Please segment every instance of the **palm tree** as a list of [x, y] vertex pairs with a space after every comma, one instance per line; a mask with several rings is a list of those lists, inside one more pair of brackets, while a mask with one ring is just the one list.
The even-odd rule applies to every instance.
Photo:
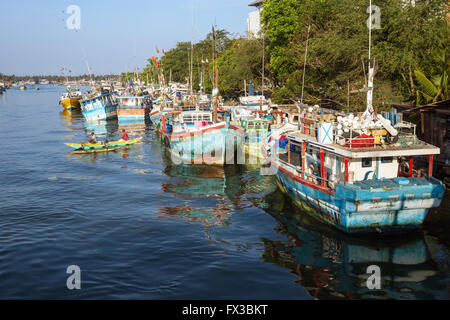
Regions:
[[439, 101], [448, 100], [449, 98], [448, 78], [449, 72], [449, 63], [447, 55], [447, 49], [441, 51], [437, 57], [437, 59], [440, 71], [439, 74], [427, 78], [423, 72], [419, 70], [413, 70], [418, 83], [419, 89], [417, 92], [417, 105], [421, 102], [431, 103]]

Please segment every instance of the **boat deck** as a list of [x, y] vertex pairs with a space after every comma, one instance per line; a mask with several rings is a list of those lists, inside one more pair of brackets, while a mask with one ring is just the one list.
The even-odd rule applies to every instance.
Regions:
[[384, 157], [393, 156], [416, 155], [422, 155], [439, 154], [441, 149], [417, 139], [412, 140], [410, 136], [399, 136], [399, 142], [392, 144], [375, 144], [371, 147], [352, 147], [338, 144], [335, 142], [329, 144], [325, 144], [318, 142], [316, 137], [310, 134], [306, 134], [300, 131], [292, 131], [290, 132], [286, 132], [284, 135], [295, 140], [304, 141], [324, 147], [326, 149], [332, 149], [338, 153], [354, 158], [360, 158], [374, 156], [380, 156]]

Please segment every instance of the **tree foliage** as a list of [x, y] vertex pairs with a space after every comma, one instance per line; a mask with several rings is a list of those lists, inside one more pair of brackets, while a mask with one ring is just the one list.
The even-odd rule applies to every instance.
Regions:
[[[367, 67], [368, 57], [368, 30], [367, 25], [368, 15], [366, 11], [370, 2], [366, 0], [345, 0], [341, 1], [327, 0], [288, 0], [284, 1], [266, 0], [263, 5], [262, 17], [270, 55], [270, 65], [278, 86], [274, 96], [278, 101], [282, 101], [300, 91], [308, 24], [311, 25], [305, 81], [305, 92], [311, 101], [323, 97], [330, 97], [337, 101], [345, 101], [347, 93], [347, 80], [353, 88], [362, 88], [366, 82], [363, 61]], [[376, 59], [379, 67], [375, 82], [375, 103], [379, 104], [397, 101], [414, 100], [416, 95], [416, 84], [413, 73], [413, 69], [421, 69], [428, 73], [434, 74], [435, 66], [430, 54], [440, 48], [446, 47], [448, 39], [448, 26], [445, 19], [447, 2], [443, 0], [423, 1], [415, 1], [415, 6], [403, 0], [379, 0], [372, 2], [381, 8], [381, 29], [374, 29], [372, 33], [372, 57]], [[363, 104], [364, 94], [350, 97], [355, 108]]]

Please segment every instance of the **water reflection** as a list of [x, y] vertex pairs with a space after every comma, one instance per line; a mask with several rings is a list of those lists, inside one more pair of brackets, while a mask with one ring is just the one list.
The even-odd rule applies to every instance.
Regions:
[[113, 140], [118, 134], [118, 122], [113, 120], [108, 120], [110, 121], [85, 121], [85, 129], [87, 135], [88, 135], [92, 132], [94, 132], [98, 139], [104, 139]]
[[174, 165], [163, 150], [163, 159], [165, 166], [164, 172], [170, 180], [166, 183], [162, 183], [161, 190], [168, 193], [172, 193], [176, 197], [180, 197], [184, 198], [183, 204], [177, 201], [178, 205], [174, 206], [161, 208], [160, 213], [174, 216], [178, 216], [193, 221], [199, 221], [207, 225], [218, 225], [226, 223], [234, 210], [241, 208], [241, 197], [244, 191], [239, 181], [239, 167], [233, 166], [220, 167], [218, 166], [204, 166]]
[[65, 109], [60, 112], [61, 117], [64, 121], [63, 123], [67, 128], [68, 131], [74, 131], [78, 129], [76, 128], [70, 128], [70, 126], [81, 124], [83, 120], [83, 116], [79, 110], [69, 110]]
[[[277, 232], [287, 236], [287, 241], [263, 239], [265, 249], [262, 258], [267, 262], [273, 263], [288, 269], [299, 277], [297, 283], [305, 288], [312, 297], [320, 299], [361, 299], [366, 298], [379, 299], [422, 299], [435, 298], [432, 292], [445, 290], [445, 285], [436, 280], [446, 275], [439, 273], [438, 267], [431, 256], [422, 231], [400, 236], [392, 236], [387, 238], [360, 236], [349, 236], [322, 226], [318, 225], [317, 221], [285, 202], [283, 194], [279, 190], [265, 197], [264, 203], [274, 204], [264, 209], [278, 221]], [[365, 284], [369, 275], [365, 272], [370, 265], [378, 265], [381, 269], [381, 290], [369, 290]]]

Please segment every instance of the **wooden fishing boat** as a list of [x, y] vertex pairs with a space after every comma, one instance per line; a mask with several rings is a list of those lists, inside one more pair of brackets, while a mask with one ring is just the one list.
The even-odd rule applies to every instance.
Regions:
[[200, 110], [197, 106], [197, 110], [162, 112], [161, 118], [161, 133], [165, 144], [171, 151], [172, 156], [176, 159], [184, 163], [193, 164], [212, 164], [217, 165], [234, 164], [236, 160], [235, 153], [239, 145], [243, 142], [245, 133], [243, 129], [234, 125], [230, 124], [229, 117], [223, 113], [219, 114], [216, 122], [212, 110]]
[[149, 119], [149, 115], [152, 102], [151, 101], [150, 96], [146, 95], [146, 96], [133, 95], [125, 95], [117, 96], [118, 105], [117, 108], [117, 113], [118, 121], [122, 123], [131, 122], [147, 122]]
[[101, 89], [97, 89], [92, 93], [86, 94], [86, 98], [80, 101], [81, 105], [81, 109], [82, 113], [86, 120], [107, 120], [117, 118], [117, 101], [114, 93]]
[[88, 143], [64, 143], [68, 146], [75, 149], [80, 151], [85, 150], [90, 150], [101, 149], [126, 147], [127, 146], [133, 145], [139, 142], [143, 138], [139, 138], [135, 139], [129, 140], [126, 141], [122, 140], [110, 142], [99, 142], [94, 144]]

